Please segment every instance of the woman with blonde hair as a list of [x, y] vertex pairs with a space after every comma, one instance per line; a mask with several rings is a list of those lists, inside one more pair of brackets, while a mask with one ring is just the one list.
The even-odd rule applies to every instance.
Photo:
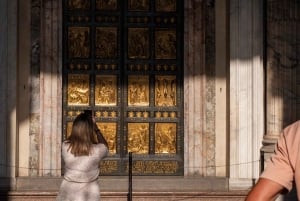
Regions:
[[76, 118], [73, 123], [71, 134], [62, 145], [62, 156], [65, 170], [63, 178], [57, 198], [57, 201], [96, 201], [100, 200], [100, 190], [98, 181], [99, 169], [99, 163], [108, 153], [108, 146], [106, 141], [97, 126], [93, 118], [86, 113], [81, 113]]

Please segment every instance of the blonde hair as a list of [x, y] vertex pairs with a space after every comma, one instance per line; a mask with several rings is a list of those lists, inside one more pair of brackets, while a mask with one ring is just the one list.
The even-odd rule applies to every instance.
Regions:
[[95, 139], [94, 135], [93, 122], [91, 118], [87, 114], [83, 113], [80, 113], [75, 119], [73, 123], [71, 134], [67, 139], [67, 141], [69, 144], [68, 151], [70, 151], [73, 155], [78, 156], [90, 155], [91, 146], [92, 144], [96, 144], [97, 142]]

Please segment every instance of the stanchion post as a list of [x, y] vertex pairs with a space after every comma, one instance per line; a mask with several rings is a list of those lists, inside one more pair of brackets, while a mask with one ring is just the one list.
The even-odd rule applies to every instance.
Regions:
[[127, 198], [129, 198], [126, 200], [131, 201], [132, 201], [132, 152], [129, 152], [129, 162], [128, 167], [129, 165], [128, 172], [128, 194]]

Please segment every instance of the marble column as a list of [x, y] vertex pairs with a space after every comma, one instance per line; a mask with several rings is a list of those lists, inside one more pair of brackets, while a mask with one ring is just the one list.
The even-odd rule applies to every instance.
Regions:
[[204, 101], [203, 98], [203, 76], [201, 76], [201, 66], [203, 69], [204, 63], [204, 49], [202, 45], [203, 44], [204, 30], [203, 17], [201, 14], [203, 9], [203, 5], [201, 1], [188, 0], [190, 1], [185, 1], [185, 29], [184, 39], [185, 43], [185, 49], [184, 86], [184, 133], [184, 148], [185, 152], [184, 157], [184, 175], [203, 175], [204, 173], [202, 167], [206, 166], [202, 159], [201, 152], [203, 152], [202, 148], [202, 126], [200, 122], [203, 122], [203, 109], [201, 106]]
[[62, 60], [60, 46], [62, 44], [61, 37], [61, 2], [58, 0], [48, 0], [42, 1], [41, 10], [41, 53], [40, 57], [41, 61], [40, 72], [40, 126], [39, 149], [39, 175], [44, 176], [61, 176], [61, 156], [62, 122], [62, 66], [61, 62]]
[[214, 4], [209, 1], [193, 0], [185, 1], [184, 32], [184, 83], [184, 150], [184, 175], [216, 176], [216, 170], [215, 145], [216, 141], [215, 114], [215, 19], [215, 9]]
[[261, 144], [264, 132], [264, 82], [263, 59], [263, 1], [259, 0], [247, 1], [249, 0], [232, 0], [230, 3], [230, 154], [230, 174], [230, 183], [229, 185], [231, 189], [245, 189], [253, 185], [253, 179], [257, 179], [259, 175], [260, 153]]
[[16, 163], [16, 140], [17, 128], [16, 130], [17, 114], [16, 109], [17, 105], [16, 101], [17, 97], [17, 30], [17, 15], [15, 14], [17, 11], [17, 0], [2, 0], [0, 3], [0, 25], [1, 29], [0, 40], [0, 59], [1, 63], [0, 70], [0, 89], [1, 93], [0, 98], [0, 137], [0, 178], [8, 178], [10, 179], [0, 181], [0, 187], [7, 186], [9, 187], [14, 182]]

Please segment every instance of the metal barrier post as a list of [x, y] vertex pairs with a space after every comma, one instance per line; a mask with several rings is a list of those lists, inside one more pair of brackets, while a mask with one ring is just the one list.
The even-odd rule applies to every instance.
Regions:
[[127, 198], [129, 198], [126, 200], [131, 201], [132, 201], [132, 152], [129, 152], [129, 162], [128, 167], [129, 165], [128, 174], [128, 194]]

